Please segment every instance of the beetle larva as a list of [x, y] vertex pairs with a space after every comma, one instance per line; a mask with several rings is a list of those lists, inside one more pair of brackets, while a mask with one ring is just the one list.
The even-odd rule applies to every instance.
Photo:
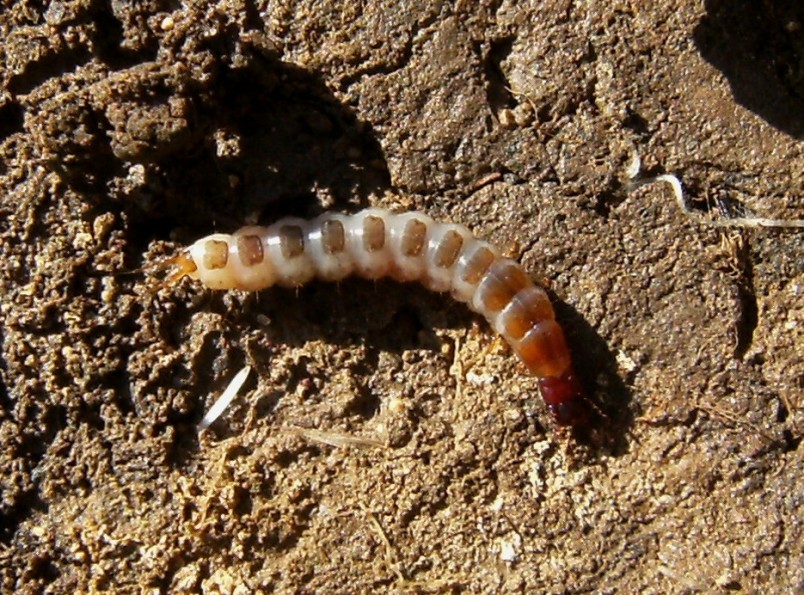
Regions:
[[394, 214], [382, 209], [370, 208], [352, 215], [326, 213], [311, 221], [285, 217], [269, 227], [247, 226], [231, 234], [214, 234], [198, 240], [171, 261], [178, 269], [168, 282], [187, 276], [213, 289], [235, 289], [252, 291], [274, 286], [297, 287], [314, 278], [336, 282], [353, 273], [370, 280], [388, 276], [399, 281], [418, 281], [433, 291], [446, 292], [484, 316], [505, 339], [528, 369], [537, 376], [541, 394], [558, 425], [582, 425], [588, 420], [588, 407], [572, 366], [563, 331], [556, 322], [553, 308], [544, 289], [534, 284], [517, 261], [502, 257], [494, 246], [476, 238], [463, 226], [435, 222], [421, 212]]

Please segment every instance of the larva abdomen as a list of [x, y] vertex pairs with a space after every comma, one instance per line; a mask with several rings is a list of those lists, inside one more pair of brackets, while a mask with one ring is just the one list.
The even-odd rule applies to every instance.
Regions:
[[186, 275], [213, 289], [257, 290], [276, 285], [296, 288], [314, 278], [337, 282], [353, 273], [370, 280], [388, 276], [400, 281], [418, 281], [434, 291], [451, 292], [454, 297], [485, 317], [508, 342], [527, 368], [538, 377], [542, 395], [558, 423], [574, 425], [585, 423], [587, 415], [586, 405], [573, 371], [563, 332], [555, 320], [554, 311], [544, 290], [534, 284], [517, 261], [502, 257], [491, 244], [476, 238], [462, 225], [435, 222], [420, 212], [394, 214], [382, 209], [371, 208], [352, 215], [326, 213], [311, 221], [292, 218], [283, 219], [268, 227], [247, 226], [232, 234], [214, 234], [197, 241], [175, 260], [180, 269], [176, 277]]

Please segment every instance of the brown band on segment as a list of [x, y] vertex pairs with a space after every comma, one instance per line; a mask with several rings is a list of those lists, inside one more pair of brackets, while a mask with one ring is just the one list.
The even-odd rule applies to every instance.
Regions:
[[449, 268], [455, 263], [460, 253], [464, 241], [462, 235], [453, 230], [449, 230], [443, 236], [440, 243], [437, 248], [434, 255], [433, 261], [436, 266], [442, 268]]
[[322, 244], [324, 252], [329, 255], [338, 254], [344, 250], [345, 246], [345, 234], [342, 222], [337, 220], [325, 220], [321, 227]]
[[510, 340], [519, 340], [532, 328], [545, 320], [554, 319], [554, 311], [546, 293], [541, 287], [531, 286], [517, 293], [499, 315], [497, 325], [503, 335]]
[[259, 264], [263, 261], [264, 257], [263, 245], [260, 237], [256, 235], [245, 235], [237, 237], [237, 249], [240, 260], [244, 266], [249, 267]]
[[290, 259], [300, 256], [304, 251], [304, 237], [302, 227], [294, 225], [285, 225], [280, 228], [279, 232], [280, 246], [283, 258]]
[[407, 222], [401, 238], [401, 251], [404, 256], [411, 257], [419, 256], [423, 249], [428, 226], [423, 222], [417, 219], [412, 219]]
[[522, 268], [515, 262], [504, 260], [498, 260], [492, 264], [487, 273], [477, 288], [477, 300], [489, 312], [499, 312], [523, 289], [532, 286], [532, 282]]
[[570, 367], [570, 356], [562, 330], [555, 320], [545, 320], [535, 326], [516, 344], [514, 348], [520, 358], [531, 371], [540, 378], [545, 377], [560, 376]]
[[485, 247], [480, 247], [472, 253], [464, 267], [462, 277], [464, 282], [474, 285], [478, 283], [482, 277], [490, 267], [495, 258], [494, 253], [489, 249]]
[[211, 270], [224, 268], [228, 260], [228, 243], [220, 240], [208, 240], [204, 243], [203, 262], [204, 268]]
[[385, 225], [383, 219], [377, 216], [368, 215], [363, 219], [363, 247], [368, 252], [375, 252], [383, 249], [385, 242]]

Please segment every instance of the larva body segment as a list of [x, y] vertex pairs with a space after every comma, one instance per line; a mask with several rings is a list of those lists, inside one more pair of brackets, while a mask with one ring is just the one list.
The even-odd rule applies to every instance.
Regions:
[[419, 212], [410, 212], [393, 216], [393, 221], [389, 227], [390, 231], [390, 249], [394, 264], [392, 275], [397, 281], [417, 281], [425, 277], [427, 264], [425, 258], [428, 232], [435, 222], [429, 217]]
[[265, 259], [266, 244], [264, 240], [265, 228], [254, 226], [247, 226], [232, 234], [231, 240], [227, 239], [230, 260], [233, 273], [240, 281], [240, 285], [249, 290], [256, 290], [267, 285], [272, 285], [276, 282], [277, 274], [272, 259]]
[[[214, 289], [229, 289], [232, 285], [232, 278], [238, 278], [238, 285], [253, 289], [248, 279], [241, 276], [238, 266], [229, 262], [229, 257], [233, 247], [232, 242], [233, 236], [226, 234], [213, 234], [194, 243], [188, 250], [189, 256], [195, 265], [195, 270], [187, 275], [192, 278], [200, 279], [205, 286]], [[269, 285], [274, 283], [275, 275], [265, 276], [265, 280]], [[232, 256], [237, 257], [236, 251]]]
[[370, 208], [346, 218], [346, 251], [352, 260], [355, 274], [367, 279], [378, 279], [388, 275], [389, 271], [393, 264], [392, 254], [389, 245], [388, 223], [393, 220], [393, 216], [387, 211], [382, 209]]
[[545, 290], [534, 284], [518, 262], [504, 257], [491, 244], [476, 238], [464, 226], [436, 222], [420, 212], [394, 214], [382, 209], [371, 208], [352, 215], [326, 213], [309, 222], [294, 218], [283, 219], [268, 227], [247, 226], [232, 234], [215, 234], [198, 240], [176, 259], [181, 269], [176, 276], [186, 275], [213, 289], [259, 290], [274, 285], [297, 287], [314, 278], [336, 282], [354, 273], [369, 280], [389, 276], [400, 281], [418, 281], [434, 291], [447, 292], [485, 317], [493, 328], [503, 336], [527, 368], [538, 377], [541, 394], [559, 425], [582, 425], [588, 420], [587, 404], [573, 370], [563, 331], [555, 320], [554, 311]]
[[316, 267], [318, 278], [327, 281], [339, 281], [352, 274], [354, 268], [350, 253], [346, 248], [346, 233], [349, 217], [341, 214], [325, 214], [310, 222], [308, 233], [310, 256]]

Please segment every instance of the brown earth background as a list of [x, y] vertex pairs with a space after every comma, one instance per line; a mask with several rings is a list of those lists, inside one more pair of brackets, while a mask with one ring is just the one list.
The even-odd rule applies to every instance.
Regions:
[[[0, 14], [0, 587], [3, 593], [143, 592], [276, 593], [799, 592], [804, 588], [802, 541], [802, 395], [804, 391], [804, 234], [799, 230], [733, 225], [732, 217], [804, 218], [804, 9], [799, 1], [624, 2], [516, 1], [202, 1], [4, 1]], [[548, 282], [584, 382], [601, 412], [601, 420], [575, 435], [555, 431], [530, 378], [486, 325], [458, 303], [413, 285], [355, 280], [253, 294], [208, 292], [189, 281], [154, 291], [155, 272], [136, 273], [205, 234], [290, 215], [312, 217], [329, 208], [350, 212], [369, 205], [421, 210], [438, 219], [460, 222], [514, 254], [535, 278]], [[243, 365], [255, 369], [238, 397], [211, 429], [199, 435], [195, 424]], [[666, 172], [679, 176], [688, 195], [685, 212], [665, 182], [637, 183]], [[642, 178], [631, 180], [635, 156], [642, 160]]]

